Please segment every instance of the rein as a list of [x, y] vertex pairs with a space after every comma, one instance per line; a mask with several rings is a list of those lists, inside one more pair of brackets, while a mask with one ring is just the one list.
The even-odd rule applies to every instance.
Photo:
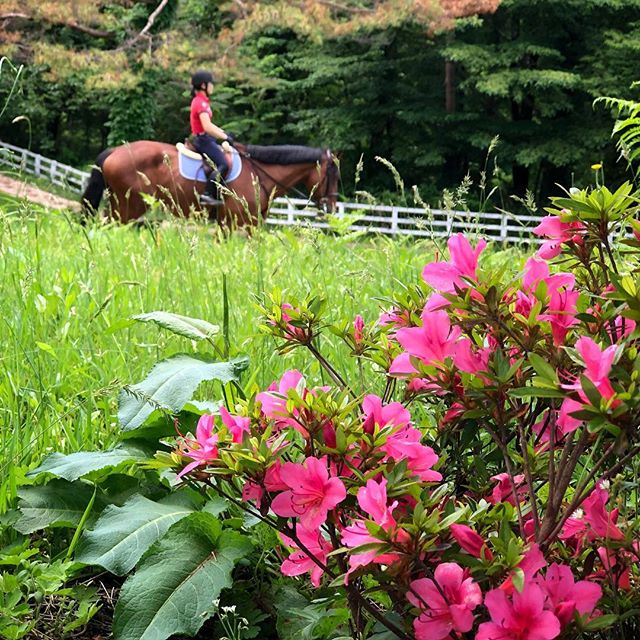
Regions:
[[[277, 180], [267, 171], [261, 165], [260, 167], [248, 152], [238, 150], [241, 156], [250, 162], [252, 168], [261, 173], [272, 182], [286, 193], [292, 192], [302, 198], [307, 198], [307, 205], [312, 201], [311, 196], [307, 197], [305, 194], [295, 187], [288, 187]], [[331, 166], [332, 159], [329, 153], [328, 161], [329, 163], [325, 172], [320, 181], [317, 183], [316, 188], [319, 192], [320, 187], [326, 182], [326, 192], [329, 189], [328, 180], [329, 173]], [[324, 200], [328, 200], [329, 196], [338, 194], [332, 194], [326, 193], [318, 199], [320, 203]], [[263, 190], [265, 197], [269, 198], [269, 195], [264, 184], [260, 184], [261, 190]]]

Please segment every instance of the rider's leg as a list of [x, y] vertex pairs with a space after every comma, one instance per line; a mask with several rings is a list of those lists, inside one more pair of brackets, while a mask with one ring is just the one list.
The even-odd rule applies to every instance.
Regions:
[[199, 152], [206, 156], [206, 159], [215, 166], [209, 174], [207, 183], [203, 193], [200, 197], [200, 202], [209, 205], [219, 205], [224, 203], [219, 193], [219, 186], [228, 170], [228, 164], [224, 152], [211, 136], [204, 134], [195, 137], [194, 145]]

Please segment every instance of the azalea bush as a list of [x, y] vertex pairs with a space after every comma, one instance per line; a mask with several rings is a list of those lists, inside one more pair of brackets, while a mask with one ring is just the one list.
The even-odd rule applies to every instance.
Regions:
[[[535, 232], [544, 242], [511, 272], [491, 265], [484, 240], [454, 235], [443, 253], [386, 303], [381, 317], [330, 321], [320, 296], [295, 301], [277, 293], [261, 301], [264, 331], [276, 337], [281, 354], [305, 348], [326, 376], [316, 385], [292, 369], [266, 389], [226, 398], [226, 406], [200, 417], [194, 435], [181, 430], [172, 459], [179, 481], [211, 496], [216, 494], [276, 531], [281, 542], [281, 573], [299, 582], [306, 579], [323, 597], [328, 614], [339, 605], [350, 613], [333, 635], [428, 640], [465, 637], [480, 640], [549, 640], [559, 637], [594, 636], [609, 628], [633, 638], [639, 631], [638, 455], [640, 451], [640, 360], [638, 356], [640, 309], [640, 230], [632, 187], [627, 183], [613, 193], [605, 187], [573, 192], [555, 200]], [[348, 380], [323, 352], [323, 333], [335, 333], [358, 363], [359, 376]]]

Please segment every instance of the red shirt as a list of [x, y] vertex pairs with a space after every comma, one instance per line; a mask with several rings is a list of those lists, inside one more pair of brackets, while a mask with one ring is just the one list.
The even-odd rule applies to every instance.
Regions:
[[190, 121], [192, 134], [197, 135], [205, 132], [199, 117], [201, 113], [208, 113], [209, 117], [212, 118], [212, 110], [208, 98], [200, 92], [193, 99], [191, 103], [190, 114]]

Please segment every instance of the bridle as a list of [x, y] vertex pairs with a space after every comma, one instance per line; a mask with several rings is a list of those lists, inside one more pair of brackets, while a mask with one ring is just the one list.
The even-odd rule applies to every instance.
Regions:
[[[335, 188], [337, 188], [338, 180], [338, 168], [335, 163], [330, 149], [326, 149], [323, 153], [323, 159], [326, 159], [327, 167], [321, 179], [316, 186], [316, 193], [323, 193], [317, 197], [317, 203], [326, 213], [331, 198], [335, 198], [339, 195], [337, 191], [330, 191], [331, 187], [330, 179], [334, 180]], [[276, 179], [266, 170], [255, 161], [247, 151], [242, 151], [238, 150], [241, 156], [248, 161], [253, 169], [267, 178], [286, 193], [291, 192], [303, 198], [307, 198], [307, 205], [312, 199], [295, 187], [288, 187]], [[267, 191], [265, 185], [261, 182], [260, 187], [267, 199], [270, 195]], [[324, 187], [324, 193], [320, 192]]]
[[[331, 199], [337, 199], [338, 195], [337, 189], [338, 181], [339, 171], [330, 149], [326, 149], [325, 153], [327, 162], [327, 167], [323, 177], [316, 187], [319, 191], [323, 185], [324, 187], [324, 193], [318, 197], [318, 203], [326, 214]], [[333, 183], [335, 191], [330, 191]]]

